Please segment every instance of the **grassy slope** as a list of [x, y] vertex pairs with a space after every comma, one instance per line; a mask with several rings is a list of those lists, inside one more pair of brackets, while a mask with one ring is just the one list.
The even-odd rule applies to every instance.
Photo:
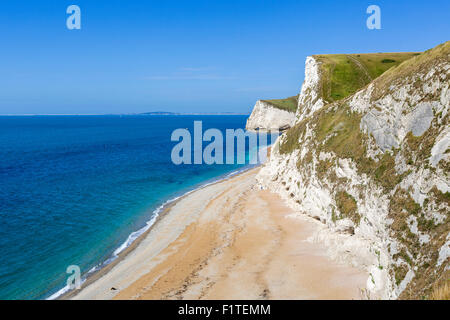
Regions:
[[331, 102], [340, 100], [354, 93], [365, 86], [391, 68], [398, 65], [411, 58], [421, 53], [376, 53], [374, 54], [346, 54], [318, 55], [314, 56], [317, 60], [321, 62], [322, 84], [322, 96], [326, 101]]
[[297, 109], [298, 100], [298, 96], [295, 96], [284, 99], [264, 100], [261, 101], [269, 104], [279, 109], [295, 113]]

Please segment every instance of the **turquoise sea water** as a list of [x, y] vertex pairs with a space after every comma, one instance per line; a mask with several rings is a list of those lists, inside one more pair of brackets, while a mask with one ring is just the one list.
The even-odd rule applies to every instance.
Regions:
[[195, 119], [203, 121], [203, 128], [233, 129], [244, 128], [247, 116], [35, 116], [31, 117], [0, 117], [0, 299], [38, 299], [47, 298], [63, 287], [67, 279], [66, 268], [70, 265], [79, 265], [84, 276], [90, 270], [111, 259], [132, 233], [143, 228], [152, 218], [159, 207], [167, 201], [207, 182], [240, 169], [246, 165], [174, 165], [171, 161], [171, 151], [176, 142], [170, 142], [171, 132], [178, 128], [189, 128], [192, 133]]

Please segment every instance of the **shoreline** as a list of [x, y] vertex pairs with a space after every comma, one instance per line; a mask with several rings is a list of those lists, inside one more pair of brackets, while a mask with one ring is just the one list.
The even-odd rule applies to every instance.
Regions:
[[[71, 291], [59, 299], [254, 299], [360, 299], [361, 290], [365, 285], [367, 275], [365, 271], [333, 262], [326, 254], [326, 248], [306, 241], [318, 227], [312, 219], [294, 217], [293, 211], [285, 206], [281, 198], [267, 191], [257, 190], [255, 176], [260, 168], [256, 167], [192, 191], [166, 207], [154, 224], [113, 262], [86, 281], [80, 290]], [[284, 268], [292, 269], [287, 275]], [[240, 290], [233, 289], [240, 286]]]
[[[166, 201], [161, 206], [154, 210], [156, 217], [152, 217], [148, 220], [147, 225], [131, 233], [123, 243], [115, 249], [111, 256], [99, 264], [93, 267], [94, 271], [88, 271], [82, 280], [81, 289], [68, 289], [64, 287], [60, 289], [45, 299], [46, 300], [65, 300], [70, 299], [77, 295], [79, 292], [99, 279], [107, 273], [128, 256], [132, 252], [133, 252], [146, 237], [155, 227], [158, 223], [170, 209], [180, 201], [191, 194], [213, 185], [233, 178], [246, 173], [246, 172], [260, 168], [260, 165], [250, 165], [237, 170], [210, 179], [177, 196]], [[129, 241], [130, 236], [139, 231], [146, 228], [148, 228], [140, 234], [128, 245], [123, 248], [116, 254], [117, 251]], [[60, 293], [63, 290], [67, 291]]]

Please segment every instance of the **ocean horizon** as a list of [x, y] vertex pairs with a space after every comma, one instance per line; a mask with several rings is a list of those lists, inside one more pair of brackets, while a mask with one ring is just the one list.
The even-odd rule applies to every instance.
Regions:
[[171, 150], [177, 143], [169, 140], [174, 129], [185, 128], [192, 130], [194, 121], [202, 121], [204, 130], [209, 128], [226, 129], [244, 129], [247, 117], [238, 115], [166, 115], [162, 118], [145, 115], [48, 116], [37, 115], [32, 117], [16, 116], [0, 117], [0, 200], [0, 252], [3, 262], [0, 266], [0, 299], [45, 299], [63, 292], [67, 277], [66, 268], [72, 264], [80, 267], [83, 278], [112, 261], [141, 234], [151, 226], [165, 204], [192, 190], [250, 167], [249, 163], [229, 165], [174, 165], [171, 160]]
[[0, 114], [0, 117], [28, 117], [51, 116], [248, 116], [252, 113], [248, 112], [247, 113], [227, 112], [213, 112], [209, 113], [203, 112], [184, 113], [172, 112], [145, 112], [143, 113], [97, 113], [90, 114], [88, 113], [84, 114], [82, 113], [76, 114], [78, 113], [59, 114], [55, 113], [56, 114], [44, 114], [46, 113], [40, 114], [41, 113], [33, 114]]

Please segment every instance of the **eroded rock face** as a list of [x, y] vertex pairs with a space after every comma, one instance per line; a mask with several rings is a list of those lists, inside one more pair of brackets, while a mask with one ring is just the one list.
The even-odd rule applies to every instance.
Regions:
[[293, 125], [295, 119], [295, 115], [294, 113], [279, 109], [269, 104], [262, 101], [257, 101], [252, 113], [247, 122], [246, 129], [249, 130], [281, 131], [285, 130], [289, 128]]
[[[384, 151], [399, 147], [400, 143], [408, 132], [412, 132], [415, 137], [420, 137], [429, 129], [434, 116], [432, 104], [428, 102], [420, 103], [408, 114], [404, 114], [400, 108], [397, 110], [392, 110], [388, 113], [385, 112], [386, 108], [392, 107], [395, 103], [394, 102], [384, 101], [384, 108], [369, 110], [363, 117], [361, 121], [361, 129], [372, 135], [375, 139], [379, 147]], [[397, 114], [393, 112], [398, 111]]]
[[436, 168], [438, 163], [442, 160], [445, 160], [446, 157], [448, 157], [447, 150], [449, 150], [450, 146], [450, 127], [448, 127], [444, 129], [444, 131], [437, 137], [436, 142], [431, 151], [430, 165], [435, 168]]
[[[421, 65], [389, 84], [386, 92], [379, 97], [374, 93], [379, 90], [377, 80], [343, 101], [327, 105], [318, 94], [320, 76], [314, 58], [308, 58], [306, 77], [299, 100], [299, 106], [294, 127], [278, 139], [272, 150], [270, 159], [261, 170], [258, 176], [260, 186], [279, 193], [298, 214], [306, 214], [322, 222], [328, 228], [310, 240], [319, 241], [328, 245], [331, 257], [365, 268], [370, 274], [367, 283], [366, 293], [368, 297], [386, 299], [426, 297], [433, 283], [448, 276], [450, 269], [449, 233], [450, 229], [450, 205], [449, 200], [450, 182], [448, 178], [450, 133], [448, 112], [450, 101], [450, 53], [425, 65]], [[327, 121], [338, 121], [329, 128], [323, 125]], [[285, 146], [295, 143], [295, 148]]]
[[326, 104], [321, 95], [321, 90], [320, 79], [321, 79], [319, 67], [319, 63], [314, 57], [310, 56], [311, 57], [307, 57], [305, 65], [305, 80], [302, 87], [301, 92], [299, 96], [299, 100], [298, 107], [296, 115], [296, 121], [298, 122], [311, 115], [316, 111], [323, 107]]

